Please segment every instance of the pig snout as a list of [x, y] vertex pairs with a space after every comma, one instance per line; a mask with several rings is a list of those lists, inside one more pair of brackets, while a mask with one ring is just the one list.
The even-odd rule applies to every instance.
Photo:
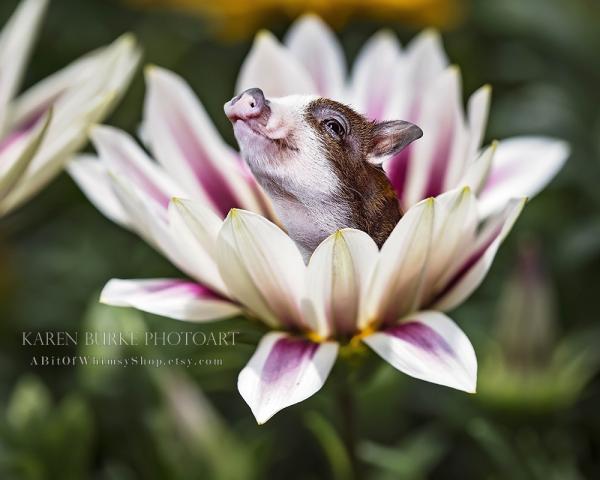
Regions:
[[252, 88], [243, 92], [224, 105], [224, 111], [228, 118], [233, 122], [237, 120], [248, 120], [267, 116], [269, 109], [267, 100], [265, 99], [263, 91], [258, 88]]

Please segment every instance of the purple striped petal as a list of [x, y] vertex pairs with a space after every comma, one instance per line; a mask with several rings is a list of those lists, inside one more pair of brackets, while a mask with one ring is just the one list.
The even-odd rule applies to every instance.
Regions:
[[96, 126], [92, 131], [91, 138], [101, 160], [105, 162], [111, 172], [120, 174], [156, 203], [166, 210], [172, 197], [182, 194], [181, 189], [170, 181], [168, 177], [158, 164], [152, 161], [128, 134], [115, 128], [106, 126]]
[[339, 345], [333, 342], [315, 343], [303, 338], [293, 337], [280, 332], [272, 332], [262, 338], [254, 354], [246, 366], [240, 373], [238, 379], [238, 390], [251, 409], [258, 423], [263, 424], [282, 409], [302, 401], [316, 393], [323, 385], [335, 361]]
[[237, 154], [223, 141], [208, 115], [190, 87], [185, 81], [173, 73], [157, 67], [147, 68], [146, 79], [149, 88], [145, 99], [144, 122], [144, 134], [148, 139], [151, 148], [157, 159], [169, 173], [189, 194], [193, 198], [207, 202], [223, 217], [233, 208], [243, 208], [254, 211], [262, 212], [254, 187], [248, 180]]
[[29, 117], [18, 126], [10, 131], [0, 142], [0, 155], [21, 139], [27, 135], [37, 126], [39, 121], [48, 113], [49, 108], [44, 108]]
[[441, 310], [449, 310], [459, 305], [478, 287], [483, 280], [492, 263], [499, 246], [506, 237], [520, 214], [525, 203], [525, 199], [511, 201], [503, 212], [488, 222], [479, 234], [471, 248], [448, 269], [447, 276], [440, 289], [429, 304], [433, 308]]
[[405, 319], [400, 323], [366, 337], [363, 341], [380, 356], [394, 367], [412, 377], [472, 393], [476, 390], [477, 362], [473, 348], [467, 337], [453, 321], [441, 313], [431, 311], [429, 312], [418, 312]]
[[194, 282], [178, 279], [154, 279], [132, 280], [111, 279], [102, 290], [100, 302], [114, 306], [131, 307], [147, 312], [185, 321], [208, 321], [232, 316], [241, 313], [241, 308], [208, 288]]

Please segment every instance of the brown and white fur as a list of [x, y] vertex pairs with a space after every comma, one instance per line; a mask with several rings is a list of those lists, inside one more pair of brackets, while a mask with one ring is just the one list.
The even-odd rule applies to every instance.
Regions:
[[385, 158], [398, 152], [413, 141], [422, 136], [422, 131], [415, 125], [402, 121], [371, 122], [344, 104], [315, 96], [291, 96], [267, 100], [260, 89], [255, 88], [244, 92], [225, 104], [225, 112], [232, 123], [242, 155], [259, 183], [271, 198], [276, 214], [307, 259], [322, 240], [339, 228], [350, 227], [366, 231], [380, 247], [401, 217], [396, 195], [380, 165]]

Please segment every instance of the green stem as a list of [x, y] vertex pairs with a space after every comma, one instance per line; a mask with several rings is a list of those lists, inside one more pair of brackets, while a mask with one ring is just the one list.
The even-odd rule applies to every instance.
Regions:
[[354, 392], [349, 377], [349, 372], [345, 372], [341, 380], [337, 397], [342, 423], [342, 437], [347, 450], [349, 459], [353, 470], [355, 480], [361, 480], [362, 474], [357, 454], [356, 410]]

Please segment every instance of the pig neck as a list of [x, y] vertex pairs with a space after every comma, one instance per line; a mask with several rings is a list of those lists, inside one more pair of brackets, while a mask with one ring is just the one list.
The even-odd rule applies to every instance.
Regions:
[[286, 184], [280, 179], [263, 171], [256, 171], [250, 167], [261, 186], [271, 198], [275, 212], [290, 236], [298, 246], [306, 262], [315, 249], [325, 238], [339, 229], [347, 227], [362, 230], [371, 236], [378, 246], [381, 246], [399, 220], [401, 215], [395, 193], [383, 171], [367, 163], [361, 169], [354, 169], [351, 175], [341, 175], [339, 184], [334, 192], [316, 192], [301, 185]]

